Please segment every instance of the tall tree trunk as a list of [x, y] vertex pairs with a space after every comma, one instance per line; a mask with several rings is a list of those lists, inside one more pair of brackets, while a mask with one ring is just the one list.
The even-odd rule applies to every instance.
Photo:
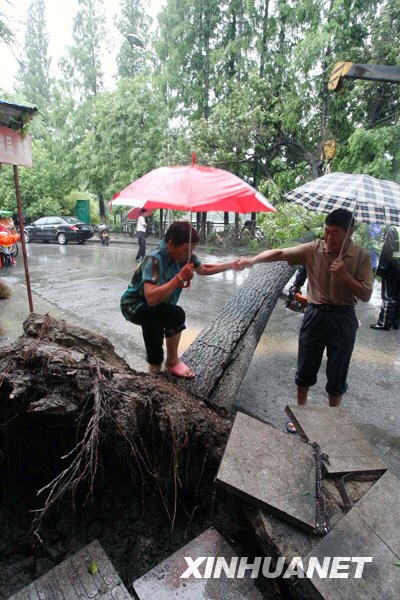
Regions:
[[260, 68], [259, 73], [261, 79], [264, 75], [265, 61], [267, 46], [267, 30], [268, 26], [269, 4], [269, 0], [264, 0], [264, 11], [262, 25], [262, 37], [260, 53]]
[[207, 212], [202, 212], [201, 215], [201, 225], [200, 236], [203, 241], [206, 239], [206, 228], [207, 216]]
[[198, 212], [196, 214], [196, 229], [199, 234], [201, 230], [201, 225], [202, 213]]
[[235, 242], [237, 245], [239, 238], [239, 230], [240, 220], [239, 213], [235, 213], [235, 219], [234, 230]]
[[[332, 52], [331, 46], [329, 43], [325, 52], [325, 57], [322, 63], [322, 80], [321, 101], [320, 135], [319, 159], [320, 163], [318, 169], [318, 176], [323, 174], [322, 166], [324, 161], [324, 156], [323, 149], [325, 140], [326, 142], [327, 132], [328, 110], [328, 93], [327, 83], [329, 78], [328, 67], [329, 60]], [[334, 0], [332, 0], [328, 12], [327, 19], [329, 24], [331, 18], [331, 13], [333, 6]]]
[[210, 70], [210, 16], [209, 11], [210, 9], [208, 0], [206, 0], [205, 7], [204, 22], [204, 31], [203, 42], [205, 55], [204, 60], [204, 98], [203, 115], [206, 121], [208, 120], [210, 112], [209, 102]]

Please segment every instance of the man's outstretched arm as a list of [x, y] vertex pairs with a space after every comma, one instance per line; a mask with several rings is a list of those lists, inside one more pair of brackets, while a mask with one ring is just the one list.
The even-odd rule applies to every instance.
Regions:
[[239, 260], [239, 266], [244, 267], [250, 267], [256, 264], [262, 263], [283, 261], [287, 260], [285, 255], [286, 249], [270, 249], [272, 250], [267, 250], [253, 257], [249, 258], [244, 258]]

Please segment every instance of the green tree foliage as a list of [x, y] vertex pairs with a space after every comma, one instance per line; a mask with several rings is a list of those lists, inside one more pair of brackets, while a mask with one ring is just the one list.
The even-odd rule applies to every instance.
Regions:
[[76, 164], [82, 184], [94, 194], [105, 193], [108, 198], [132, 181], [163, 162], [168, 162], [165, 157], [166, 147], [165, 133], [167, 126], [167, 113], [160, 110], [162, 103], [158, 90], [144, 77], [120, 79], [116, 91], [99, 95], [91, 107], [92, 128], [83, 137], [76, 149]]
[[[70, 214], [73, 209], [65, 198], [70, 191], [69, 182], [64, 179], [58, 161], [49, 153], [44, 140], [36, 140], [33, 149], [33, 158], [34, 168], [19, 168], [20, 191], [24, 211], [28, 216], [35, 217], [44, 216], [48, 214]], [[0, 174], [0, 188], [1, 208], [16, 211], [16, 200], [12, 166], [3, 165]]]
[[218, 38], [217, 24], [220, 16], [221, 7], [217, 0], [169, 0], [160, 15], [160, 37], [156, 46], [162, 62], [169, 89], [175, 91], [180, 113], [193, 119], [201, 117], [208, 118], [212, 99], [210, 95], [215, 86], [215, 75], [212, 71], [212, 61], [211, 54]]
[[105, 21], [103, 9], [103, 0], [78, 0], [78, 11], [73, 20], [72, 34], [75, 45], [68, 48], [68, 57], [64, 59], [60, 63], [67, 80], [80, 95], [80, 99], [88, 99], [101, 91], [103, 83], [103, 76], [101, 62], [102, 43], [105, 37]]
[[299, 205], [288, 203], [280, 203], [277, 207], [277, 212], [263, 213], [259, 216], [258, 221], [265, 235], [267, 242], [270, 247], [284, 247], [288, 245], [293, 245], [302, 241], [308, 240], [309, 241], [321, 235], [325, 216], [321, 214], [308, 211]]
[[364, 173], [378, 178], [392, 180], [396, 181], [400, 183], [400, 126], [389, 126], [387, 127], [378, 127], [371, 129], [360, 128], [355, 130], [349, 138], [347, 144], [342, 147], [335, 164], [337, 170], [352, 173]]
[[3, 19], [2, 17], [2, 13], [0, 11], [0, 43], [2, 42], [10, 45], [13, 41], [14, 40], [14, 36], [11, 30]]
[[25, 36], [24, 50], [17, 77], [17, 89], [21, 93], [28, 103], [38, 107], [41, 112], [45, 113], [50, 100], [50, 78], [49, 71], [50, 61], [48, 57], [48, 35], [46, 29], [45, 6], [44, 0], [33, 0], [28, 9], [27, 18], [27, 26]]

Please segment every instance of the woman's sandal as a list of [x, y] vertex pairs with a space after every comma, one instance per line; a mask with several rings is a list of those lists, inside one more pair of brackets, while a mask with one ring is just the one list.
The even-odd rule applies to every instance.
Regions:
[[296, 434], [297, 432], [297, 430], [295, 426], [291, 421], [287, 421], [286, 424], [286, 429], [287, 433]]
[[172, 375], [179, 378], [190, 379], [194, 378], [195, 374], [183, 361], [179, 361], [176, 365], [170, 366], [166, 366], [166, 370]]

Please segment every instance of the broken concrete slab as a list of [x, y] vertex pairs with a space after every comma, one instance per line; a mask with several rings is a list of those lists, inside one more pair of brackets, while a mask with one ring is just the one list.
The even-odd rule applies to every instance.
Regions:
[[80, 551], [62, 562], [49, 572], [15, 594], [8, 600], [101, 600], [131, 600], [131, 597], [98, 541], [94, 540]]
[[281, 517], [307, 530], [313, 530], [316, 523], [315, 505], [316, 473], [315, 455], [312, 447], [299, 440], [277, 430], [273, 427], [243, 413], [238, 412], [236, 416], [216, 479], [218, 483], [232, 492], [245, 498], [250, 502], [276, 513]]
[[371, 447], [346, 413], [341, 407], [315, 406], [287, 406], [285, 410], [295, 424], [300, 434], [306, 441], [318, 443], [322, 452], [328, 455], [329, 461], [324, 463], [328, 476], [341, 475], [349, 473], [359, 474], [364, 473], [374, 474], [378, 477], [387, 469], [386, 465], [375, 455]]
[[[133, 583], [134, 590], [140, 600], [213, 600], [220, 598], [226, 600], [262, 600], [263, 596], [255, 586], [254, 581], [250, 576], [250, 572], [246, 571], [244, 577], [238, 577], [237, 567], [240, 560], [233, 549], [214, 528], [210, 528], [204, 532], [164, 561]], [[223, 569], [219, 577], [215, 577], [216, 560], [212, 562], [211, 558], [223, 557], [229, 567], [235, 565], [230, 578]], [[209, 561], [205, 559], [198, 565], [197, 570], [201, 577], [195, 578], [193, 572], [186, 578], [180, 578], [192, 563], [185, 560], [185, 556], [195, 561], [202, 557], [211, 557]], [[237, 557], [237, 562], [231, 561], [232, 557]]]
[[305, 569], [311, 556], [318, 558], [320, 565], [325, 557], [335, 557], [372, 558], [372, 562], [365, 562], [362, 577], [354, 578], [357, 563], [353, 561], [351, 568], [342, 570], [342, 576], [348, 574], [348, 578], [321, 578], [316, 575], [307, 580], [324, 600], [347, 600], [352, 597], [361, 600], [369, 600], [373, 598], [384, 600], [394, 600], [399, 597], [400, 583], [400, 543], [398, 533], [400, 526], [400, 509], [398, 503], [400, 492], [400, 481], [388, 471], [377, 481], [365, 495], [343, 518], [336, 526], [311, 552], [304, 562]]

